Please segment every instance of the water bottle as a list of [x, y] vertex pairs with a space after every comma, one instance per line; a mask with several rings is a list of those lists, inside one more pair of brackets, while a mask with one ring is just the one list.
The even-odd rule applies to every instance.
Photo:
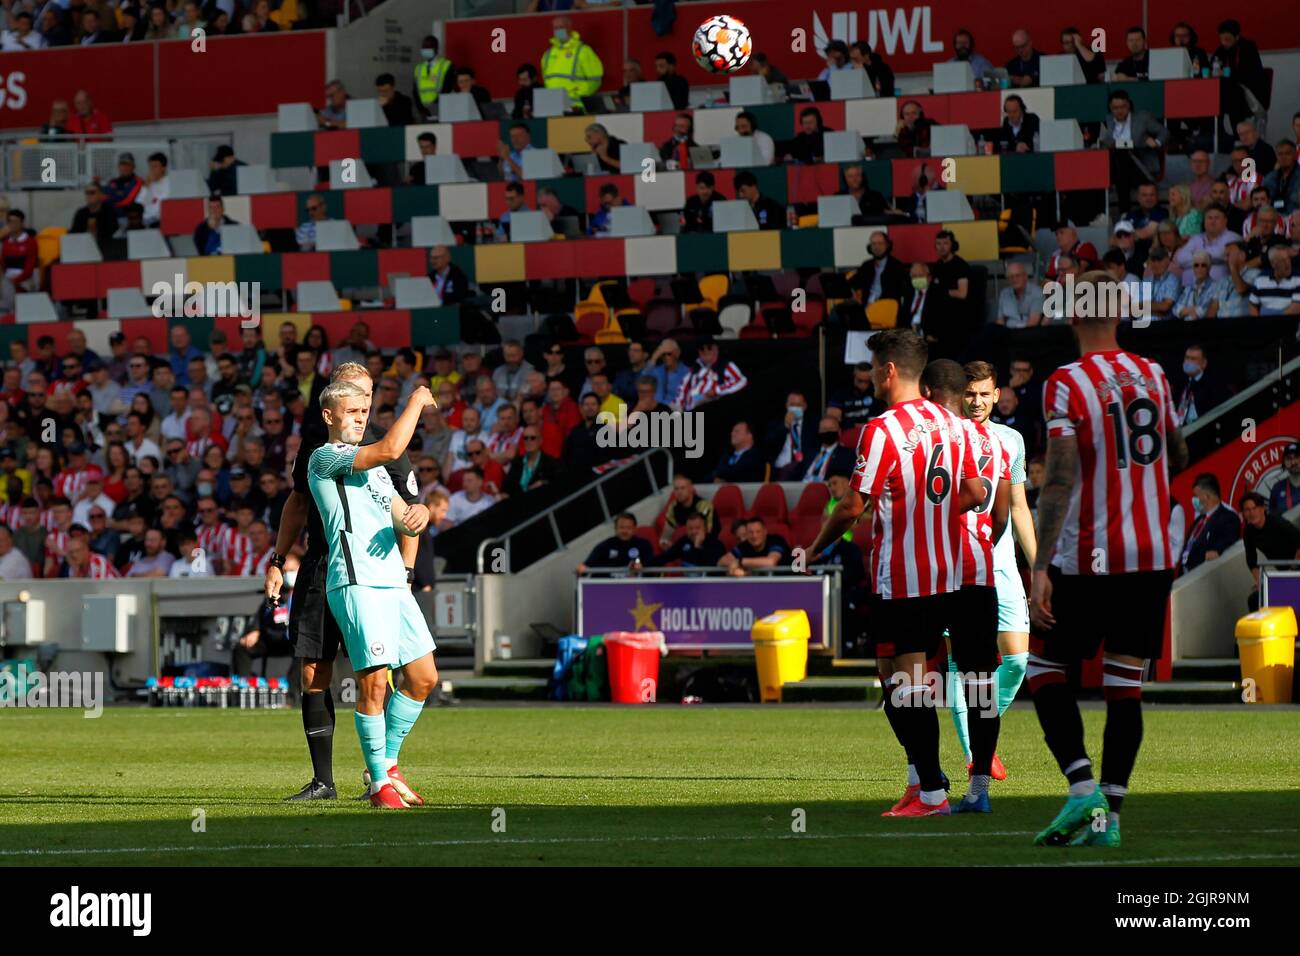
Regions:
[[1212, 61], [1211, 74], [1214, 77], [1220, 77], [1223, 73], [1223, 68], [1220, 60], [1218, 57], [1214, 57]]
[[498, 640], [498, 650], [499, 658], [503, 660], [510, 660], [512, 657], [512, 638], [507, 635], [503, 635]]

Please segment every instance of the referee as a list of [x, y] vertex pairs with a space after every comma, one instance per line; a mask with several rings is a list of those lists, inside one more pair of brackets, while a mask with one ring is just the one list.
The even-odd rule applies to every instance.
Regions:
[[[313, 399], [304, 416], [301, 445], [293, 466], [293, 490], [283, 505], [275, 550], [266, 571], [265, 590], [268, 600], [278, 600], [283, 581], [282, 572], [286, 554], [307, 527], [307, 550], [298, 573], [288, 630], [295, 657], [301, 660], [303, 727], [313, 767], [313, 778], [296, 794], [287, 798], [291, 801], [338, 799], [332, 771], [332, 740], [335, 724], [335, 708], [331, 689], [334, 662], [343, 638], [326, 602], [326, 576], [328, 549], [321, 517], [307, 484], [307, 464], [313, 452], [328, 440], [317, 397]], [[408, 505], [408, 526], [427, 525], [428, 510], [418, 502], [418, 486], [406, 453], [385, 465], [394, 486]], [[364, 365], [352, 362], [340, 364], [332, 373], [331, 382], [347, 380], [373, 391], [373, 383]], [[419, 538], [402, 535], [398, 540], [408, 582], [412, 581]], [[362, 445], [370, 444], [382, 437], [368, 422]]]

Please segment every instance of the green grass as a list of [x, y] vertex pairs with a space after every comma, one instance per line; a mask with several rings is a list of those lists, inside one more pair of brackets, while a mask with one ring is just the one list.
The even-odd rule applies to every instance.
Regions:
[[[0, 865], [65, 865], [488, 864], [1078, 864], [1113, 863], [1285, 865], [1300, 863], [1300, 823], [1294, 818], [1300, 775], [1296, 754], [1300, 709], [1147, 708], [1146, 738], [1123, 817], [1125, 847], [1118, 852], [1032, 848], [1029, 840], [1060, 807], [1064, 788], [1030, 708], [1020, 704], [1006, 716], [1000, 750], [1011, 778], [995, 785], [990, 816], [895, 820], [879, 816], [901, 793], [901, 755], [880, 712], [856, 707], [455, 707], [427, 711], [403, 749], [402, 768], [430, 806], [381, 814], [358, 800], [361, 760], [350, 711], [340, 710], [334, 762], [342, 798], [334, 804], [287, 805], [281, 801], [310, 776], [298, 712], [108, 709], [99, 720], [64, 711], [0, 711]], [[958, 793], [965, 788], [950, 722], [943, 714], [944, 763]], [[1104, 713], [1085, 710], [1088, 739], [1096, 754]], [[806, 833], [792, 833], [792, 812], [806, 812]], [[495, 808], [504, 810], [505, 833], [493, 831]], [[194, 811], [204, 812], [207, 832], [194, 832]]]

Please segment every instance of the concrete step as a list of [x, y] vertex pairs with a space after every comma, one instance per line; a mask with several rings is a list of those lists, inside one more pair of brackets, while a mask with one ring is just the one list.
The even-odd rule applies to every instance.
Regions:
[[484, 676], [517, 677], [539, 677], [545, 679], [550, 677], [554, 668], [554, 658], [514, 658], [507, 660], [494, 660], [484, 663]]
[[865, 702], [878, 702], [881, 698], [881, 691], [878, 681], [873, 677], [868, 678], [852, 676], [838, 677], [808, 677], [802, 681], [785, 683], [782, 690], [782, 702], [838, 702], [842, 701]]
[[1239, 681], [1241, 674], [1239, 661], [1235, 658], [1206, 658], [1202, 659], [1186, 659], [1174, 662], [1172, 666], [1172, 676], [1174, 681]]
[[455, 698], [464, 699], [507, 700], [546, 700], [548, 679], [536, 677], [483, 676], [479, 677], [472, 676], [461, 678], [447, 678], [445, 683], [450, 683], [450, 692]]
[[1152, 703], [1182, 703], [1203, 704], [1238, 703], [1242, 702], [1240, 685], [1238, 681], [1222, 680], [1174, 680], [1167, 682], [1148, 682], [1143, 684], [1142, 691], [1143, 700]]

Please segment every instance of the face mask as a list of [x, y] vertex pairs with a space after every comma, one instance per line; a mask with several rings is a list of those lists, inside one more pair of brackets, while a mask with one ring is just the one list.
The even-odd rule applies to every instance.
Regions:
[[1194, 497], [1192, 500], [1192, 506], [1195, 515], [1200, 516], [1203, 510], [1201, 502], [1199, 498]]
[[803, 417], [804, 409], [798, 406], [788, 406], [786, 411], [796, 419], [800, 419]]
[[968, 61], [970, 58], [970, 51], [967, 49], [958, 49], [955, 54], [957, 61]]
[[204, 482], [198, 484], [196, 489], [200, 497], [206, 497], [210, 496], [214, 493], [214, 489], [211, 483]]
[[1189, 376], [1194, 376], [1200, 373], [1200, 366], [1195, 362], [1188, 360], [1183, 363], [1182, 367], [1185, 374]]
[[567, 29], [561, 28], [554, 31], [554, 38], [561, 43], [567, 42], [568, 34]]
[[435, 56], [434, 50], [427, 48], [422, 48], [420, 52], [423, 60], [433, 60]]
[[839, 433], [832, 431], [818, 433], [822, 445], [829, 446], [837, 442], [839, 438]]
[[925, 291], [928, 287], [929, 279], [924, 277], [912, 277], [911, 282], [913, 288], [919, 291]]
[[295, 570], [283, 572], [283, 582], [286, 587], [292, 589], [295, 585], [298, 572]]

